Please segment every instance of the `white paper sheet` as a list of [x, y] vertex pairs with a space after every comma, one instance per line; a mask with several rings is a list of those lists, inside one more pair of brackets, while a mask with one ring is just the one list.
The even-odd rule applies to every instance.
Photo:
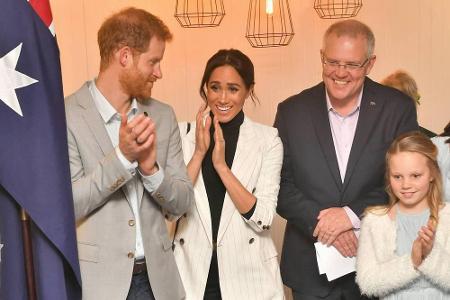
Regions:
[[[316, 256], [320, 274], [326, 274], [328, 281], [331, 281], [338, 278], [355, 271], [356, 269], [356, 257], [349, 258], [342, 256], [336, 248], [332, 246], [328, 246], [323, 244], [317, 241], [314, 245], [315, 245], [316, 252]], [[359, 231], [355, 231], [358, 238]]]

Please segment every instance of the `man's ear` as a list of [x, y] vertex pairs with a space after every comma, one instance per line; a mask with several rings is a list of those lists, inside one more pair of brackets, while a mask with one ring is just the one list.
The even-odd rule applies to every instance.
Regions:
[[117, 50], [115, 54], [117, 60], [123, 68], [124, 67], [133, 63], [133, 56], [131, 50], [128, 46], [126, 46]]
[[376, 55], [373, 55], [370, 59], [368, 63], [368, 65], [366, 69], [366, 75], [370, 75], [369, 74], [375, 63], [376, 59]]

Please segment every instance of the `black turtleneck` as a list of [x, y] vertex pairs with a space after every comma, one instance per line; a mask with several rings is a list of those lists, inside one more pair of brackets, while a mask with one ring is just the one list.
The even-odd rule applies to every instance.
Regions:
[[[210, 145], [202, 163], [202, 172], [210, 209], [213, 244], [216, 244], [221, 215], [226, 189], [215, 169], [212, 160], [212, 152], [215, 146], [214, 137], [214, 125], [212, 125], [210, 131]], [[243, 111], [240, 111], [232, 120], [226, 123], [220, 123], [225, 143], [225, 161], [228, 167], [231, 169], [236, 150], [240, 127], [244, 119]], [[205, 293], [205, 299], [220, 299], [220, 289], [218, 269], [216, 248], [214, 247]], [[212, 113], [210, 118], [213, 118]]]

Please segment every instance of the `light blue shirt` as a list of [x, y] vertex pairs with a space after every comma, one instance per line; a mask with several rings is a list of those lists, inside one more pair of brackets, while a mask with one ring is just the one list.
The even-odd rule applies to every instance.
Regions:
[[[154, 174], [149, 176], [145, 176], [140, 173], [138, 167], [138, 163], [135, 161], [132, 162], [128, 161], [119, 148], [119, 132], [121, 121], [121, 116], [97, 88], [94, 81], [90, 81], [89, 84], [89, 89], [92, 95], [95, 104], [104, 122], [105, 127], [115, 150], [117, 156], [123, 165], [130, 173], [133, 177], [127, 182], [123, 188], [127, 198], [130, 202], [135, 219], [136, 227], [136, 241], [135, 258], [138, 259], [145, 257], [144, 252], [142, 237], [141, 225], [139, 211], [141, 197], [138, 196], [137, 187], [138, 181], [141, 180], [145, 189], [151, 193], [157, 189], [163, 180], [164, 176], [164, 170], [159, 166], [159, 170]], [[136, 99], [133, 98], [129, 112], [127, 114], [128, 121], [132, 120], [138, 113], [138, 108]], [[140, 176], [139, 177], [136, 171], [138, 171]]]
[[450, 202], [450, 144], [445, 142], [449, 137], [442, 136], [438, 136], [431, 139], [438, 149], [438, 156], [437, 158], [440, 170], [441, 170], [442, 178], [443, 183], [444, 197], [447, 202]]

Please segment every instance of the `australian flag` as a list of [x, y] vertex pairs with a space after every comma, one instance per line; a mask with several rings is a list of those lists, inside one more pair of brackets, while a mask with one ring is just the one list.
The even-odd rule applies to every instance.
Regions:
[[38, 299], [48, 300], [81, 299], [81, 283], [76, 244], [76, 237], [67, 145], [64, 105], [58, 47], [52, 29], [52, 19], [49, 0], [1, 0], [0, 9], [0, 244], [1, 259], [0, 264], [0, 300], [18, 300], [27, 299], [23, 243], [19, 215], [20, 207], [24, 208], [32, 220], [32, 237], [35, 275]]

